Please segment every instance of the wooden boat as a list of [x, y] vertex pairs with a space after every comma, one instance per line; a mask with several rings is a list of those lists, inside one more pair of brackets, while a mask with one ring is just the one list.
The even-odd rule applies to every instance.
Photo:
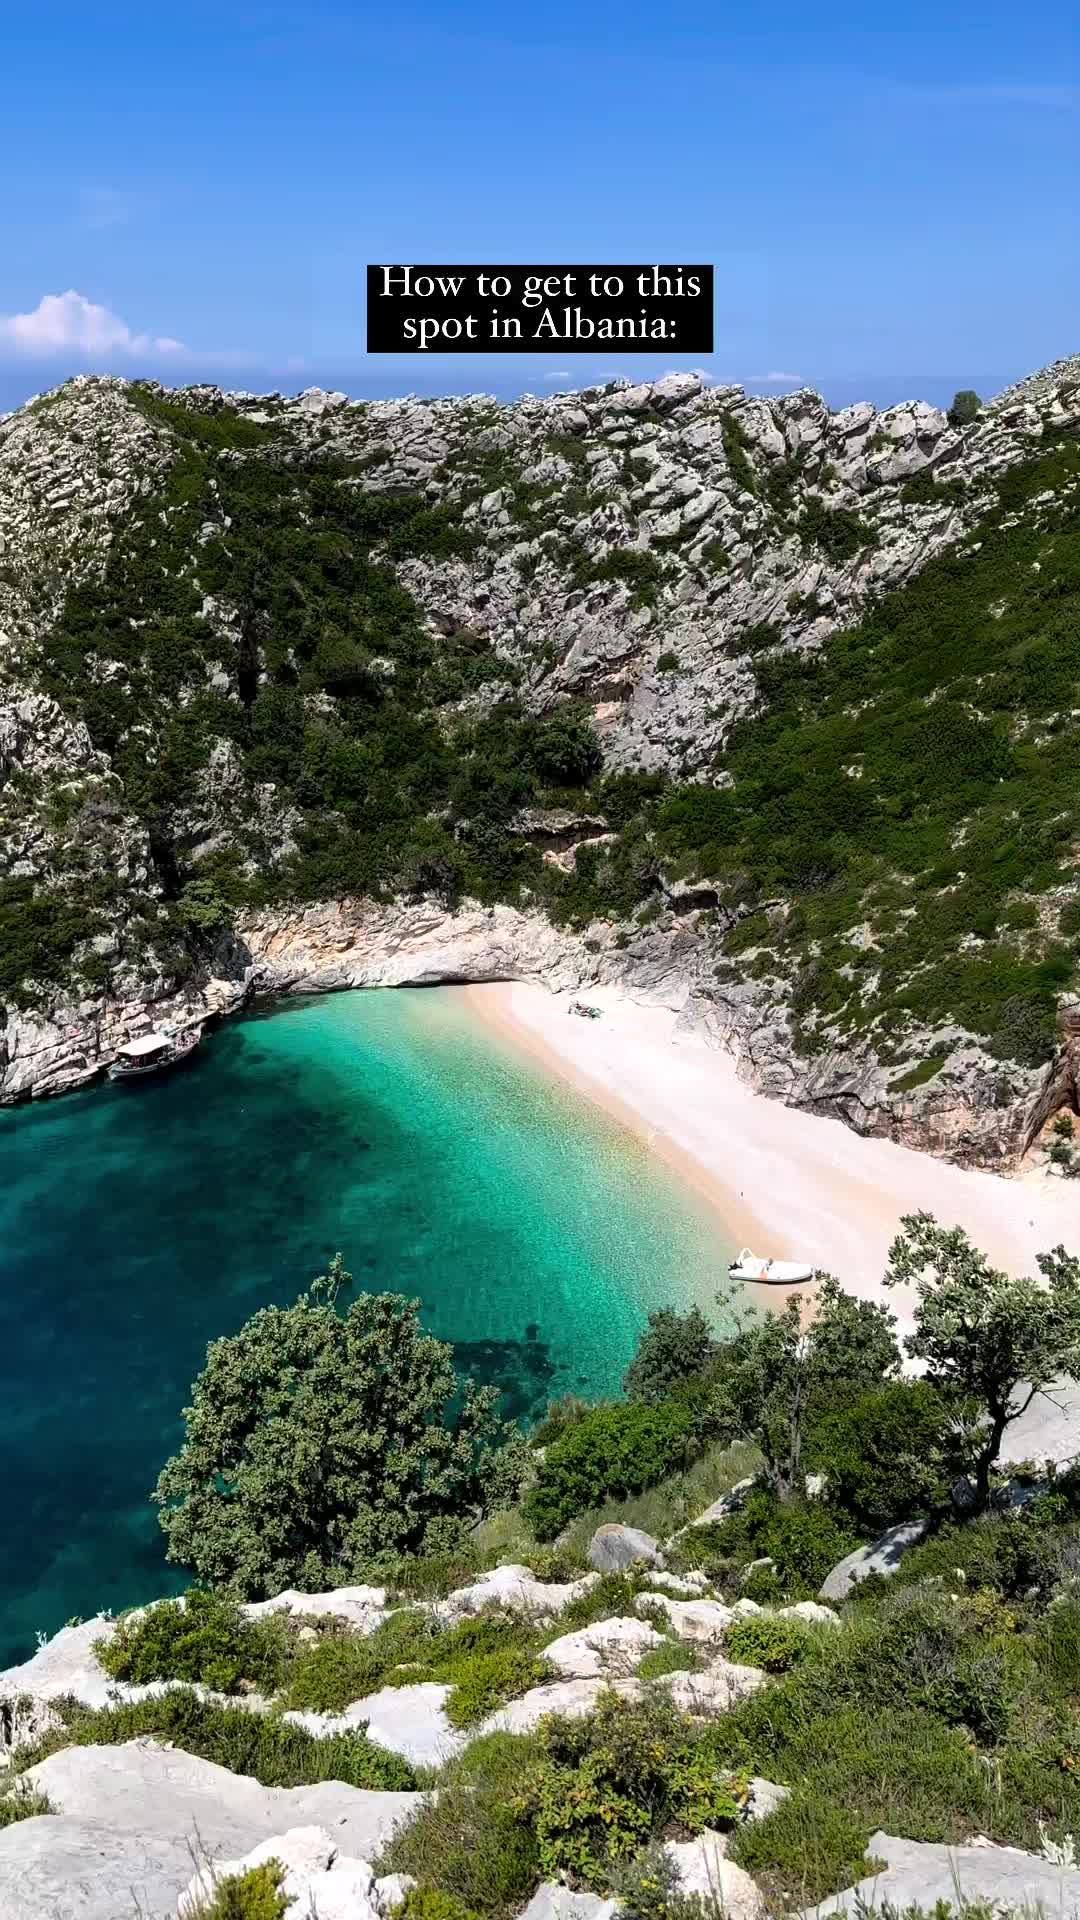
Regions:
[[793, 1285], [807, 1282], [813, 1279], [814, 1270], [811, 1265], [789, 1261], [779, 1261], [758, 1256], [750, 1249], [744, 1247], [729, 1268], [729, 1276], [734, 1279], [758, 1283], [781, 1285]]
[[158, 1030], [137, 1037], [118, 1048], [116, 1059], [109, 1065], [108, 1075], [111, 1080], [126, 1080], [156, 1073], [189, 1058], [201, 1042], [202, 1030], [200, 1023], [176, 1031]]

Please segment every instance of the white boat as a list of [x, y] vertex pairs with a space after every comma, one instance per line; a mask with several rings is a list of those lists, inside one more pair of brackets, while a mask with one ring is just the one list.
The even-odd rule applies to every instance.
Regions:
[[767, 1259], [757, 1255], [749, 1248], [744, 1247], [729, 1267], [730, 1278], [751, 1282], [782, 1285], [793, 1285], [807, 1282], [813, 1279], [814, 1270], [811, 1265], [796, 1262]]
[[107, 1069], [111, 1080], [123, 1080], [152, 1074], [188, 1058], [196, 1049], [202, 1037], [200, 1025], [192, 1025], [177, 1032], [155, 1030], [129, 1041], [117, 1049], [117, 1056]]

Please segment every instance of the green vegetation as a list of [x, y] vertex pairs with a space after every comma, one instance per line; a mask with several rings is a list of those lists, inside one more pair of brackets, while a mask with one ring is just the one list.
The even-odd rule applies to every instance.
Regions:
[[525, 1462], [524, 1442], [496, 1416], [498, 1393], [457, 1380], [451, 1347], [420, 1331], [419, 1304], [394, 1295], [360, 1295], [343, 1315], [336, 1312], [337, 1289], [349, 1282], [339, 1260], [291, 1309], [262, 1308], [236, 1334], [210, 1343], [205, 1369], [194, 1384], [183, 1446], [162, 1470], [155, 1495], [171, 1559], [191, 1567], [204, 1582], [230, 1586], [246, 1598], [270, 1596], [289, 1584], [325, 1585], [334, 1567], [455, 1538], [467, 1524], [516, 1496]]
[[949, 1454], [952, 1450], [952, 1418], [948, 1399], [925, 1380], [900, 1380], [887, 1382], [844, 1408], [824, 1412], [814, 1424], [807, 1448], [815, 1467], [826, 1475], [830, 1497], [851, 1516], [856, 1525], [878, 1533], [888, 1525], [947, 1507]]
[[962, 427], [972, 423], [978, 416], [982, 409], [982, 402], [978, 394], [973, 390], [958, 390], [955, 395], [947, 414], [950, 425], [954, 427]]
[[200, 1905], [191, 1915], [191, 1920], [285, 1920], [291, 1903], [282, 1891], [284, 1872], [279, 1862], [273, 1860], [236, 1875], [231, 1875], [219, 1880], [209, 1901]]
[[545, 1636], [525, 1620], [492, 1612], [465, 1620], [441, 1632], [428, 1612], [396, 1612], [372, 1635], [361, 1638], [345, 1634], [328, 1634], [297, 1654], [287, 1697], [291, 1708], [334, 1713], [384, 1686], [436, 1681], [453, 1687], [447, 1702], [447, 1717], [455, 1727], [472, 1727], [505, 1702], [552, 1676], [538, 1653]]
[[112, 1639], [98, 1644], [98, 1660], [112, 1679], [140, 1684], [165, 1679], [202, 1683], [215, 1691], [230, 1694], [250, 1689], [271, 1694], [283, 1679], [286, 1659], [286, 1642], [280, 1617], [257, 1622], [246, 1620], [235, 1602], [226, 1596], [192, 1590], [184, 1601], [168, 1600], [120, 1622]]
[[573, 1425], [549, 1447], [525, 1502], [525, 1517], [540, 1541], [552, 1540], [568, 1521], [605, 1498], [637, 1493], [660, 1482], [686, 1460], [692, 1445], [692, 1423], [688, 1411], [673, 1404], [658, 1406], [614, 1406], [598, 1408]]
[[725, 1637], [725, 1652], [735, 1662], [761, 1668], [771, 1674], [784, 1672], [797, 1665], [809, 1650], [810, 1638], [805, 1628], [797, 1619], [776, 1615], [761, 1614], [736, 1621], [727, 1631]]
[[640, 1336], [634, 1358], [624, 1377], [623, 1388], [628, 1400], [649, 1403], [662, 1402], [708, 1368], [718, 1352], [717, 1342], [701, 1309], [694, 1306], [684, 1316], [667, 1307], [649, 1313], [646, 1330]]
[[[673, 790], [656, 811], [656, 844], [679, 868], [719, 884], [725, 902], [785, 897], [798, 912], [770, 932], [773, 962], [795, 985], [802, 1045], [811, 1053], [827, 1044], [829, 1034], [897, 1043], [912, 1026], [955, 1021], [986, 1037], [1001, 1058], [1038, 1066], [1053, 1052], [1057, 998], [1077, 978], [1076, 932], [1013, 924], [1013, 905], [1072, 882], [1071, 854], [1080, 826], [1074, 771], [1080, 702], [1080, 448], [1066, 442], [998, 479], [998, 503], [971, 535], [812, 656], [762, 654], [755, 662], [760, 708], [733, 729], [722, 763], [734, 786]], [[873, 944], [855, 944], [851, 932], [865, 922]]]
[[673, 1826], [691, 1832], [733, 1824], [747, 1789], [744, 1779], [717, 1772], [703, 1738], [660, 1695], [638, 1706], [610, 1695], [602, 1697], [594, 1714], [582, 1721], [550, 1717], [539, 1728], [537, 1764], [513, 1803], [519, 1818], [528, 1818], [536, 1834], [541, 1872], [550, 1879], [567, 1873], [586, 1886], [606, 1888], [613, 1867], [639, 1850], [651, 1836]]
[[191, 1689], [177, 1688], [139, 1702], [96, 1710], [67, 1706], [62, 1726], [18, 1753], [16, 1764], [20, 1774], [51, 1753], [72, 1745], [118, 1745], [147, 1735], [251, 1778], [266, 1786], [291, 1787], [335, 1779], [360, 1788], [388, 1791], [411, 1790], [416, 1784], [415, 1772], [402, 1758], [375, 1745], [360, 1730], [317, 1738], [277, 1718], [203, 1702]]
[[25, 1819], [51, 1814], [54, 1810], [46, 1795], [17, 1783], [13, 1788], [5, 1787], [0, 1790], [0, 1831]]
[[913, 1286], [918, 1302], [914, 1334], [905, 1338], [906, 1353], [925, 1364], [928, 1381], [948, 1394], [962, 1426], [961, 1443], [973, 1475], [975, 1499], [979, 1512], [989, 1504], [992, 1476], [1006, 1431], [1039, 1394], [1060, 1378], [1080, 1379], [1080, 1260], [1066, 1254], [1063, 1245], [1037, 1257], [1042, 1279], [1015, 1278], [994, 1269], [959, 1228], [941, 1229], [930, 1214], [921, 1213], [902, 1219], [903, 1231], [893, 1244], [885, 1284]]
[[725, 413], [722, 417], [721, 427], [724, 450], [732, 477], [739, 490], [756, 495], [757, 485], [749, 454], [750, 442], [741, 423], [733, 414]]
[[861, 550], [874, 542], [873, 530], [850, 510], [842, 508], [829, 509], [816, 494], [807, 498], [798, 523], [799, 535], [804, 544], [817, 547], [834, 563], [838, 564], [851, 559]]

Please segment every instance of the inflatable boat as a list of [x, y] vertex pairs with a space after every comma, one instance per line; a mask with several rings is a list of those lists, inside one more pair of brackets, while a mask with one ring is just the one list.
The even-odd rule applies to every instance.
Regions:
[[790, 1285], [808, 1282], [813, 1278], [814, 1269], [811, 1265], [796, 1262], [767, 1259], [757, 1255], [750, 1248], [743, 1248], [729, 1267], [730, 1278], [744, 1281], [782, 1285]]

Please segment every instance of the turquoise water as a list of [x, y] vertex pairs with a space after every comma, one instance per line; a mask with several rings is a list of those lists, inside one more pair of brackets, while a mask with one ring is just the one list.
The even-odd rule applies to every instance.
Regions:
[[193, 1063], [170, 1078], [85, 1093], [0, 1116], [0, 1666], [31, 1652], [36, 1629], [52, 1631], [70, 1615], [132, 1604], [187, 1584], [166, 1565], [149, 1489], [180, 1436], [179, 1414], [209, 1338], [235, 1329], [262, 1303], [291, 1301], [339, 1247], [359, 1286], [420, 1296], [430, 1329], [455, 1344], [460, 1366], [504, 1389], [508, 1411], [527, 1419], [564, 1391], [595, 1397], [616, 1390], [649, 1308], [671, 1301], [711, 1303], [731, 1252], [712, 1215], [629, 1133], [481, 1028], [460, 994], [449, 991], [351, 993], [303, 1002], [220, 1029]]

